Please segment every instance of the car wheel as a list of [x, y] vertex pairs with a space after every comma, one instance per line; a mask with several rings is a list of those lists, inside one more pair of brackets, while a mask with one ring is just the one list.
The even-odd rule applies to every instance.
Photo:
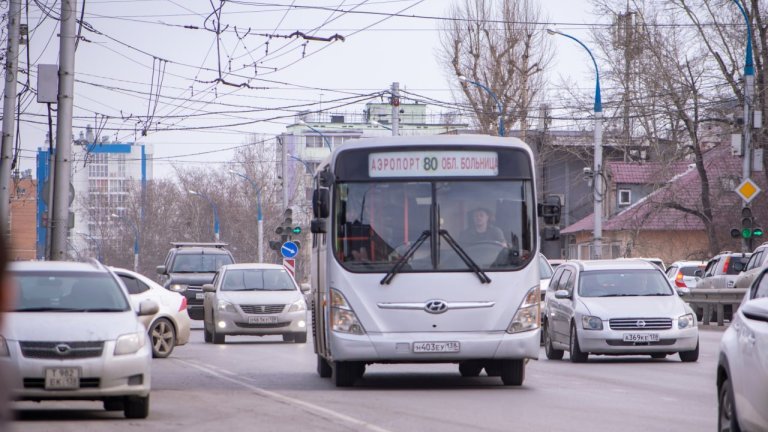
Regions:
[[504, 385], [511, 386], [520, 386], [524, 382], [526, 361], [522, 359], [517, 359], [515, 360], [502, 360], [500, 365], [501, 373], [501, 378]]
[[542, 331], [544, 338], [544, 345], [546, 357], [550, 360], [561, 360], [564, 355], [564, 350], [555, 349], [552, 345], [551, 335], [549, 333], [548, 329], [548, 325], [545, 321]]
[[152, 324], [149, 333], [150, 339], [152, 343], [152, 349], [153, 357], [158, 358], [166, 358], [173, 352], [176, 342], [176, 337], [175, 330], [171, 322], [164, 318], [160, 318]]
[[697, 344], [695, 349], [691, 351], [682, 351], [678, 353], [682, 362], [695, 362], [698, 360], [699, 354], [699, 344], [697, 340]]
[[149, 411], [149, 395], [145, 397], [140, 397], [132, 396], [126, 397], [124, 403], [125, 405], [124, 410], [124, 414], [126, 418], [135, 419], [143, 419], [148, 417]]
[[718, 401], [718, 431], [723, 432], [740, 432], [740, 430], [736, 413], [736, 408], [734, 402], [732, 386], [730, 381], [727, 377], [720, 386]]
[[662, 359], [666, 358], [667, 354], [665, 353], [653, 353], [649, 356], [654, 359]]
[[215, 321], [214, 320], [214, 324], [211, 328], [211, 337], [214, 344], [224, 344], [225, 342], [225, 335], [221, 334], [218, 334], [216, 331]]
[[290, 333], [284, 333], [286, 334], [282, 334], [282, 340], [285, 342], [293, 342], [294, 340], [294, 335]]
[[123, 399], [121, 398], [108, 398], [103, 401], [103, 406], [106, 411], [121, 411], [125, 409]]
[[588, 353], [582, 352], [579, 345], [577, 331], [575, 325], [571, 325], [570, 346], [570, 361], [573, 363], [583, 363], [587, 362], [588, 358]]
[[321, 355], [316, 355], [317, 359], [317, 371], [318, 375], [322, 378], [329, 378], [333, 375], [333, 370], [327, 360], [320, 356]]
[[335, 361], [334, 363], [333, 378], [337, 387], [350, 387], [364, 374], [365, 368], [365, 364], [358, 362], [349, 362]]
[[463, 361], [459, 363], [459, 371], [462, 377], [477, 377], [481, 372], [484, 366], [478, 361], [474, 361], [471, 360], [467, 361]]
[[204, 333], [204, 342], [209, 343], [213, 342], [212, 341], [212, 337], [211, 332], [207, 324], [208, 323], [204, 323], [204, 329], [203, 327]]
[[298, 333], [294, 335], [294, 339], [293, 337], [295, 343], [303, 344], [307, 342], [307, 333], [305, 332], [303, 333]]

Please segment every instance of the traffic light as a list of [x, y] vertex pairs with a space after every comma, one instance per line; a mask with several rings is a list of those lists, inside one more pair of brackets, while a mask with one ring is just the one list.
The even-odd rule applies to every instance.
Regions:
[[[749, 239], [753, 237], [754, 217], [753, 219], [751, 208], [747, 207], [743, 207], [741, 211], [741, 217], [742, 215], [741, 224], [741, 237], [745, 239]], [[760, 230], [760, 231], [762, 235], [762, 230]]]
[[269, 241], [269, 246], [271, 250], [279, 251], [281, 247], [282, 243], [279, 241], [271, 241], [273, 240]]
[[302, 228], [299, 226], [296, 226], [292, 228], [292, 233], [297, 235], [302, 233]]

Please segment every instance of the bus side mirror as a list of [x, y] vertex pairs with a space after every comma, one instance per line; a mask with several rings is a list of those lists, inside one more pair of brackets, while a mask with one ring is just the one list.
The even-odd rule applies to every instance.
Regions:
[[314, 234], [323, 234], [327, 232], [326, 223], [326, 219], [313, 219], [311, 222], [310, 231]]
[[550, 195], [545, 198], [544, 202], [538, 205], [538, 214], [543, 218], [546, 225], [559, 225], [562, 212], [562, 205], [559, 196], [555, 195]]
[[329, 188], [334, 182], [334, 177], [332, 173], [326, 168], [325, 170], [321, 171], [318, 175], [318, 182], [321, 187]]
[[329, 193], [329, 189], [325, 188], [320, 188], [313, 191], [312, 205], [313, 211], [313, 216], [316, 218], [324, 218], [328, 217], [329, 213], [329, 202], [330, 198]]

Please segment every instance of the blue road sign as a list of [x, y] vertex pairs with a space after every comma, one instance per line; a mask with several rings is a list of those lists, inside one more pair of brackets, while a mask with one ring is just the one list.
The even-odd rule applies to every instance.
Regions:
[[281, 253], [284, 258], [292, 258], [296, 256], [298, 252], [299, 248], [295, 243], [291, 241], [286, 241], [281, 247]]

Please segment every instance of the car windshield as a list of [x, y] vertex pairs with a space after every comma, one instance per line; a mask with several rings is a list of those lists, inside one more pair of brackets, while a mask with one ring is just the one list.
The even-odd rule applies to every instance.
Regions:
[[129, 304], [121, 288], [116, 280], [107, 273], [74, 272], [32, 271], [26, 271], [13, 273], [16, 283], [16, 303], [15, 312], [38, 312], [55, 311], [78, 312], [120, 312], [129, 310]]
[[532, 206], [532, 182], [522, 180], [487, 181], [381, 182], [337, 183], [334, 207], [334, 251], [339, 262], [351, 272], [389, 272], [400, 258], [408, 254], [408, 258], [399, 268], [398, 272], [431, 271], [484, 271], [513, 270], [523, 267], [532, 257], [530, 251], [535, 250], [535, 217]]
[[184, 254], [180, 253], [175, 258], [171, 272], [174, 273], [209, 273], [216, 272], [221, 266], [233, 263], [232, 257], [226, 253], [210, 254], [204, 254], [200, 253], [192, 254]]
[[581, 273], [579, 287], [579, 296], [584, 297], [611, 297], [634, 296], [661, 296], [674, 295], [665, 276], [660, 272], [656, 270], [635, 269], [633, 270], [616, 270], [586, 271]]
[[226, 271], [221, 286], [221, 291], [296, 291], [296, 288], [293, 280], [286, 270], [282, 269], [237, 269]]

